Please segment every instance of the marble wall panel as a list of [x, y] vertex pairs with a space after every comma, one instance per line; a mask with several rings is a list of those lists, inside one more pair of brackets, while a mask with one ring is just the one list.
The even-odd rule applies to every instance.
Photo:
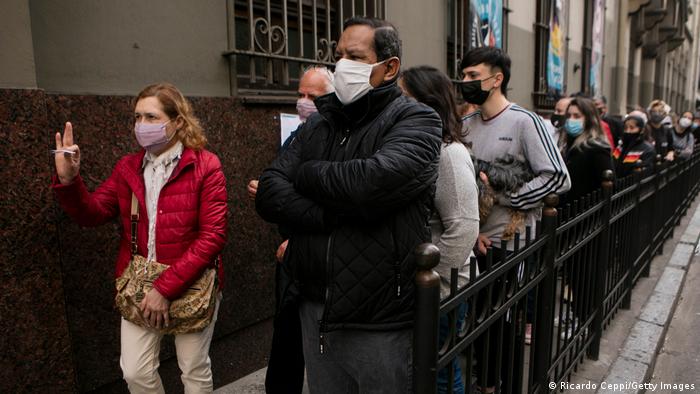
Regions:
[[[49, 186], [54, 164], [48, 150], [54, 147], [54, 135], [68, 120], [73, 123], [76, 142], [81, 147], [81, 173], [89, 188], [93, 189], [108, 177], [119, 157], [139, 149], [132, 135], [133, 99], [125, 96], [89, 96], [45, 94], [40, 91], [0, 90], [0, 122], [3, 131], [1, 169], [6, 180], [11, 180], [3, 192], [2, 209], [2, 287], [0, 298], [1, 328], [12, 334], [0, 340], [0, 388], [33, 388], [32, 383], [64, 388], [68, 391], [126, 392], [119, 367], [119, 316], [113, 305], [114, 262], [116, 258], [120, 225], [116, 220], [88, 230], [75, 224], [55, 205]], [[275, 227], [261, 220], [255, 212], [254, 202], [248, 199], [245, 186], [273, 160], [279, 146], [279, 111], [291, 112], [293, 108], [274, 106], [244, 106], [232, 98], [194, 97], [191, 101], [209, 139], [208, 149], [220, 156], [226, 174], [230, 209], [229, 241], [224, 251], [226, 286], [211, 352], [216, 386], [225, 384], [265, 366], [271, 332], [270, 319], [274, 311], [273, 294], [274, 253], [281, 240]], [[169, 392], [179, 392], [181, 388], [172, 342], [166, 339], [161, 357], [163, 381]], [[39, 364], [51, 377], [28, 379], [29, 370], [35, 375]], [[6, 319], [17, 305], [23, 307], [15, 313], [20, 324]]]
[[60, 240], [56, 225], [56, 212], [48, 184], [53, 159], [49, 153], [50, 139], [47, 133], [47, 113], [43, 91], [2, 89], [0, 95], [0, 179], [3, 179], [0, 194], [0, 346], [0, 392], [71, 392], [75, 386], [75, 372], [71, 348], [71, 338], [67, 321], [62, 273]]

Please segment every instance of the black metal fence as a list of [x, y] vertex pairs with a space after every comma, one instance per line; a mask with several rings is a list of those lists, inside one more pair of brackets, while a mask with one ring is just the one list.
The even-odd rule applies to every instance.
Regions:
[[[491, 248], [479, 265], [473, 258], [470, 265], [470, 280], [465, 288], [457, 289], [457, 271], [453, 269], [450, 294], [445, 300], [439, 300], [439, 277], [432, 269], [439, 261], [439, 252], [435, 246], [426, 243], [417, 249], [419, 270], [416, 279], [417, 290], [414, 335], [414, 388], [416, 393], [436, 393], [438, 372], [444, 368], [445, 382], [453, 382], [456, 374], [460, 374], [467, 393], [479, 387], [483, 392], [526, 393], [554, 392], [560, 387], [550, 387], [550, 382], [565, 382], [585, 358], [598, 359], [602, 332], [610, 325], [618, 309], [629, 309], [632, 289], [640, 277], [648, 276], [652, 258], [662, 252], [664, 242], [668, 239], [700, 189], [700, 153], [696, 152], [689, 160], [669, 164], [658, 162], [655, 168], [645, 172], [638, 169], [632, 176], [613, 181], [612, 173], [606, 174], [600, 189], [565, 206], [558, 206], [557, 195], [547, 196], [535, 233], [528, 228], [523, 236], [517, 234], [510, 252], [503, 243], [496, 252]], [[448, 322], [443, 344], [437, 339], [440, 316]], [[447, 392], [452, 393], [452, 384], [447, 383]], [[453, 363], [459, 363], [461, 371], [455, 369]]]

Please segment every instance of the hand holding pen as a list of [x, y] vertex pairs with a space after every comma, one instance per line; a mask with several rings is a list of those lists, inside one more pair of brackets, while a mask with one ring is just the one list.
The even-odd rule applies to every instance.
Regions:
[[63, 137], [59, 131], [55, 136], [56, 144], [56, 149], [51, 151], [54, 155], [57, 174], [61, 183], [65, 185], [71, 183], [78, 174], [80, 166], [80, 151], [78, 145], [74, 144], [72, 124], [66, 121]]

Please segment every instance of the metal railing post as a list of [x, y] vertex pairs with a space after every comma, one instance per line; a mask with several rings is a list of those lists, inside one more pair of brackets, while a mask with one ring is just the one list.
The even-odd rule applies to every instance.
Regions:
[[661, 191], [662, 178], [661, 173], [663, 163], [660, 155], [657, 155], [656, 160], [656, 164], [654, 170], [655, 175], [654, 186], [654, 211], [652, 214], [654, 221], [652, 245], [656, 256], [662, 253], [663, 242], [662, 238], [664, 222], [664, 202], [660, 195]]
[[601, 241], [599, 247], [596, 265], [595, 278], [595, 282], [593, 286], [594, 296], [594, 301], [593, 310], [595, 314], [591, 329], [593, 333], [593, 340], [589, 348], [588, 353], [589, 359], [598, 360], [603, 329], [603, 325], [604, 309], [603, 302], [605, 298], [606, 286], [605, 286], [607, 271], [610, 260], [610, 250], [609, 252], [610, 238], [611, 200], [613, 189], [613, 180], [614, 178], [612, 170], [607, 170], [603, 172], [602, 193], [604, 205], [601, 211], [601, 216], [603, 220], [603, 227], [599, 236]]
[[415, 305], [413, 347], [413, 384], [415, 393], [421, 393], [432, 394], [436, 393], [437, 387], [438, 332], [440, 297], [440, 276], [432, 269], [438, 265], [440, 258], [440, 252], [434, 244], [425, 243], [417, 246], [414, 252], [416, 258], [417, 270], [415, 278]]
[[[621, 309], [630, 309], [631, 305], [631, 297], [633, 284], [633, 278], [636, 273], [634, 270], [636, 267], [635, 263], [640, 256], [641, 246], [638, 237], [632, 237], [632, 245], [630, 245], [631, 255], [625, 264], [626, 274], [623, 287], [625, 290], [620, 306]], [[642, 171], [642, 164], [640, 159], [636, 164], [633, 174], [634, 180], [636, 187], [634, 195], [635, 203], [635, 207], [631, 214], [633, 214], [633, 227], [629, 230], [638, 229], [641, 191]]]
[[536, 310], [536, 323], [534, 329], [533, 345], [535, 362], [534, 369], [534, 381], [543, 388], [548, 386], [549, 382], [548, 371], [550, 367], [552, 358], [552, 341], [554, 321], [554, 314], [556, 295], [556, 284], [557, 278], [555, 266], [555, 261], [557, 249], [556, 230], [558, 222], [556, 205], [557, 207], [559, 199], [556, 194], [551, 194], [544, 198], [545, 206], [542, 213], [542, 235], [548, 237], [543, 253], [544, 266], [547, 273], [540, 284], [540, 290], [539, 301]]

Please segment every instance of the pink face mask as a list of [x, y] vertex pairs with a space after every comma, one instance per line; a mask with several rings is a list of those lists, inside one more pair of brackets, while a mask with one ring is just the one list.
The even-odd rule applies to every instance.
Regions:
[[317, 108], [312, 100], [305, 98], [301, 98], [297, 100], [296, 108], [301, 121], [304, 122], [312, 114], [318, 112]]
[[168, 144], [176, 133], [169, 137], [167, 136], [166, 127], [168, 121], [160, 124], [152, 124], [141, 122], [137, 122], [134, 129], [136, 138], [139, 144], [144, 148], [150, 151], [155, 151], [159, 150]]

